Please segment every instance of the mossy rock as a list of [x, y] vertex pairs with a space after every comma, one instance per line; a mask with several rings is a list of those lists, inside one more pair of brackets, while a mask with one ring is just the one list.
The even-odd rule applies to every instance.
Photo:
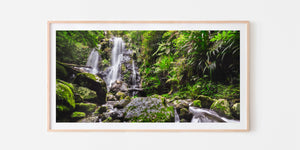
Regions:
[[85, 114], [90, 114], [94, 112], [97, 107], [97, 105], [92, 103], [76, 103], [76, 111], [83, 112], [87, 113]]
[[72, 121], [77, 121], [81, 119], [86, 117], [86, 114], [83, 112], [76, 112], [78, 111], [74, 112], [71, 114], [71, 117]]
[[193, 106], [201, 108], [202, 107], [201, 102], [200, 100], [194, 100], [193, 102]]
[[176, 100], [172, 102], [172, 105], [174, 105], [178, 113], [180, 110], [180, 109], [185, 108], [189, 108], [189, 102], [185, 100]]
[[95, 103], [99, 101], [97, 95], [97, 93], [96, 92], [85, 87], [78, 86], [74, 86], [74, 93], [76, 102], [83, 102], [81, 101], [93, 102]]
[[78, 73], [74, 81], [74, 83], [75, 83], [81, 86], [86, 87], [92, 90], [96, 91], [96, 92], [98, 99], [97, 103], [99, 104], [103, 104], [106, 103], [106, 97], [107, 89], [106, 84], [103, 79], [102, 79], [98, 76], [93, 74], [87, 73]]
[[107, 111], [108, 109], [108, 107], [106, 106], [100, 106], [100, 107], [96, 109], [95, 114], [101, 114]]
[[118, 93], [117, 91], [115, 98], [116, 96], [117, 100], [120, 100], [125, 98], [126, 96], [127, 95], [123, 92], [119, 91]]
[[230, 109], [230, 105], [228, 101], [224, 99], [220, 99], [216, 101], [211, 105], [210, 109], [211, 109], [217, 112], [219, 115], [224, 116], [228, 118], [232, 118], [231, 110]]
[[115, 96], [111, 93], [107, 93], [107, 101], [116, 101], [117, 100]]
[[73, 88], [72, 84], [70, 84], [66, 82], [60, 80], [56, 80], [56, 110], [59, 112], [67, 112], [73, 110], [75, 107], [75, 102], [74, 95], [72, 89]]
[[131, 97], [127, 98], [121, 100], [114, 104], [114, 107], [119, 108], [123, 108], [130, 103], [131, 99], [129, 98]]
[[57, 62], [56, 63], [56, 78], [58, 79], [67, 80], [68, 78], [68, 73], [64, 66]]
[[240, 119], [240, 103], [236, 103], [232, 106], [231, 111], [232, 109], [232, 114], [235, 118]]
[[56, 78], [59, 79], [66, 81], [69, 81], [70, 82], [72, 78], [72, 75], [75, 74], [80, 73], [72, 68], [72, 64], [67, 64], [60, 62], [56, 61]]
[[211, 106], [211, 105], [216, 101], [211, 98], [207, 96], [201, 95], [200, 95], [196, 98], [201, 101], [201, 106], [204, 108], [210, 108]]
[[124, 109], [125, 113], [124, 115], [125, 117], [125, 121], [132, 122], [174, 122], [174, 107], [172, 106], [167, 107], [163, 105], [163, 103], [161, 99], [146, 97], [139, 97], [132, 100], [131, 101]]

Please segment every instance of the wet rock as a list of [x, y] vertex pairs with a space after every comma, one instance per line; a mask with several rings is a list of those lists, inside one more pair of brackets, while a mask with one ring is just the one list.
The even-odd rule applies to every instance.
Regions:
[[179, 115], [180, 119], [184, 119], [186, 123], [187, 122], [190, 122], [193, 116], [193, 114], [189, 112], [190, 111], [186, 108], [181, 108], [179, 112]]

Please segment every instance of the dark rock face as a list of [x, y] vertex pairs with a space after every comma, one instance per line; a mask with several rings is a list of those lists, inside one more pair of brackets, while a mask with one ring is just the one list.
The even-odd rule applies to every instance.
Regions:
[[93, 74], [87, 73], [78, 73], [74, 81], [74, 83], [78, 84], [78, 85], [86, 87], [92, 90], [96, 91], [98, 99], [97, 103], [99, 104], [103, 104], [106, 103], [106, 96], [107, 90], [105, 81], [98, 76]]

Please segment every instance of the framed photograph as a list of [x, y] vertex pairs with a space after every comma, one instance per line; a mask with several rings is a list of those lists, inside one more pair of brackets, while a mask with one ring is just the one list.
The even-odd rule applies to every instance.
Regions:
[[244, 21], [48, 21], [48, 131], [249, 131], [249, 21]]

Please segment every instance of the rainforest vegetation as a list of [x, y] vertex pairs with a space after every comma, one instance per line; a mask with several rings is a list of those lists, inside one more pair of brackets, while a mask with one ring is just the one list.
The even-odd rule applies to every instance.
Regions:
[[[195, 115], [189, 106], [215, 111], [221, 116], [230, 119], [239, 120], [240, 76], [240, 31], [209, 31], [204, 31], [56, 31], [56, 89], [57, 121], [104, 122], [176, 122], [176, 115], [180, 117], [180, 122], [193, 122]], [[119, 64], [119, 77], [111, 86], [108, 82], [114, 60], [113, 55], [115, 55], [114, 49], [116, 44], [116, 37], [121, 38], [124, 43]], [[97, 52], [96, 73], [92, 73], [83, 69], [84, 67], [91, 68], [88, 61], [92, 61], [91, 54], [95, 51]], [[144, 107], [151, 100], [151, 107], [144, 108], [148, 110], [148, 115], [134, 110], [138, 106]], [[216, 119], [210, 122], [226, 122], [225, 120]], [[203, 118], [199, 117], [198, 122], [203, 122]], [[119, 115], [113, 116], [112, 110]], [[134, 81], [137, 86], [132, 86]], [[125, 90], [123, 85], [126, 85]]]

